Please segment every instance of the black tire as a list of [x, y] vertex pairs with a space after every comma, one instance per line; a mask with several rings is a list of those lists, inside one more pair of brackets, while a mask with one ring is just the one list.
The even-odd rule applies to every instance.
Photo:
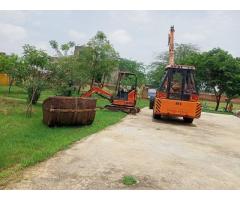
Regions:
[[193, 118], [183, 117], [184, 122], [187, 123], [192, 123], [194, 119]]
[[161, 119], [161, 115], [157, 115], [153, 113], [153, 118], [156, 119]]
[[153, 109], [154, 105], [154, 99], [151, 99], [150, 97], [149, 104], [149, 109]]

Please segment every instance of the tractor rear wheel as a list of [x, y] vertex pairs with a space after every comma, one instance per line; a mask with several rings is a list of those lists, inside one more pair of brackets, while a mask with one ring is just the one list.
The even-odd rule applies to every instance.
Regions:
[[150, 98], [149, 103], [149, 109], [153, 109], [154, 105], [154, 98]]
[[153, 113], [153, 118], [156, 119], [161, 119], [161, 115], [158, 115]]
[[187, 123], [192, 123], [194, 119], [193, 118], [183, 117], [184, 122]]

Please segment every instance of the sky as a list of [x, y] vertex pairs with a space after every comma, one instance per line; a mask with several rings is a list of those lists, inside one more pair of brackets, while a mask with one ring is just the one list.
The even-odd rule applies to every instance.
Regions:
[[168, 50], [168, 33], [171, 25], [175, 25], [175, 43], [191, 43], [197, 45], [201, 51], [206, 51], [218, 46], [228, 51], [235, 57], [240, 57], [240, 37], [240, 28], [239, 24], [240, 18], [240, 11], [0, 11], [0, 52], [13, 53], [21, 54], [23, 44], [30, 44], [47, 51], [50, 55], [54, 55], [54, 52], [49, 45], [49, 40], [57, 40], [60, 44], [72, 41], [81, 46], [86, 43], [95, 35], [97, 31], [103, 31], [107, 36], [113, 46], [119, 53], [121, 57], [136, 60], [145, 64], [149, 64], [155, 60], [157, 55], [162, 52]]

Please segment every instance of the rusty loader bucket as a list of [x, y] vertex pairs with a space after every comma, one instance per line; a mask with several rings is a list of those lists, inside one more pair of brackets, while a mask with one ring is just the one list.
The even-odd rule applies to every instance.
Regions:
[[91, 125], [94, 120], [96, 112], [96, 99], [90, 98], [74, 97], [70, 97], [57, 96], [53, 97], [50, 97], [46, 99], [43, 103], [43, 122], [47, 125], [51, 127], [52, 126], [81, 125]]

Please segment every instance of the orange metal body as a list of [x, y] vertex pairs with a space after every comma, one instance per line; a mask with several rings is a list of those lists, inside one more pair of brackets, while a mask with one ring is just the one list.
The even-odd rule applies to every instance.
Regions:
[[[137, 98], [137, 91], [136, 86], [137, 86], [137, 82], [135, 82], [136, 85], [135, 86], [134, 89], [130, 90], [127, 92], [127, 96], [124, 98], [122, 98], [116, 95], [117, 96], [115, 96], [102, 88], [103, 86], [104, 85], [98, 86], [94, 86], [87, 92], [82, 95], [82, 97], [90, 97], [94, 94], [97, 94], [107, 99], [111, 102], [111, 104], [115, 106], [128, 107], [134, 107], [136, 106]], [[115, 92], [118, 93], [119, 91], [119, 90], [121, 79], [124, 74], [128, 74], [133, 75], [136, 77], [136, 75], [128, 72], [119, 72], [118, 77], [118, 79]], [[137, 81], [137, 79], [135, 80]]]
[[[201, 114], [201, 104], [198, 99], [198, 95], [195, 91], [195, 93], [188, 93], [189, 97], [186, 101], [186, 98], [185, 100], [181, 98], [179, 99], [169, 98], [169, 95], [170, 91], [163, 91], [157, 90], [156, 95], [154, 101], [153, 112], [153, 116], [168, 116], [181, 117], [193, 119], [195, 118], [199, 118]], [[170, 29], [168, 41], [169, 49], [169, 64], [170, 65], [166, 66], [166, 70], [177, 69], [180, 71], [189, 70], [193, 70], [196, 68], [192, 66], [180, 65], [176, 65], [174, 62], [174, 27], [173, 25]]]
[[112, 94], [106, 91], [99, 87], [94, 86], [94, 87], [84, 94], [83, 93], [82, 97], [90, 97], [95, 93], [106, 97], [113, 105], [124, 106], [134, 106], [136, 105], [137, 97], [136, 90], [132, 90], [132, 91], [128, 93], [128, 97], [127, 100], [119, 99], [114, 99]]
[[169, 53], [169, 65], [174, 65], [174, 33], [175, 31], [173, 25], [170, 29], [170, 31], [168, 37]]
[[136, 104], [137, 99], [137, 95], [136, 90], [132, 90], [132, 91], [128, 93], [128, 100], [114, 99], [112, 102], [112, 104], [122, 106], [133, 106], [133, 108]]
[[90, 97], [95, 93], [103, 95], [111, 99], [112, 98], [112, 94], [104, 90], [100, 87], [93, 86], [90, 90], [82, 95], [82, 97]]
[[189, 101], [175, 100], [158, 97], [158, 95], [156, 95], [153, 111], [154, 114], [157, 115], [171, 116], [178, 117], [198, 118], [200, 117], [201, 113], [201, 105], [199, 101]]

